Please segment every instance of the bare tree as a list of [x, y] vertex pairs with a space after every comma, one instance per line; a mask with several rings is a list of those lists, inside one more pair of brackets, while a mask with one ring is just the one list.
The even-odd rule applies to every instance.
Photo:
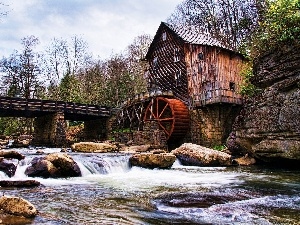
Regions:
[[115, 106], [127, 99], [135, 94], [146, 91], [146, 83], [144, 79], [145, 61], [142, 60], [147, 52], [152, 39], [149, 35], [142, 35], [135, 38], [132, 44], [128, 46], [124, 55], [112, 55], [109, 59], [104, 61], [93, 59], [88, 52], [88, 47], [85, 41], [77, 37], [73, 37], [71, 42], [60, 39], [54, 39], [48, 48], [44, 58], [45, 70], [50, 81], [48, 85], [48, 98], [69, 101], [77, 101], [85, 103], [98, 104], [105, 104]]
[[48, 76], [50, 80], [56, 81], [60, 80], [63, 75], [67, 73], [66, 68], [66, 62], [68, 58], [68, 50], [67, 52], [68, 46], [67, 41], [65, 40], [54, 38], [51, 44], [46, 50], [45, 64], [46, 64], [45, 68]]
[[152, 41], [152, 37], [149, 35], [144, 34], [139, 36], [134, 39], [133, 43], [128, 46], [127, 49], [127, 55], [128, 69], [131, 75], [133, 81], [135, 85], [133, 87], [134, 93], [137, 94], [144, 92], [147, 90], [147, 86], [146, 81], [144, 78], [144, 74], [146, 69], [147, 69], [147, 64], [145, 60], [144, 59], [148, 50], [149, 47]]
[[33, 36], [29, 36], [27, 37], [22, 39], [23, 51], [21, 55], [20, 56], [21, 68], [20, 75], [21, 87], [21, 91], [26, 99], [31, 98], [37, 97], [38, 93], [39, 86], [41, 86], [43, 82], [39, 79], [39, 75], [41, 75], [41, 72], [39, 64], [40, 55], [39, 54], [34, 52], [34, 48], [39, 44], [39, 41], [37, 37]]
[[[146, 91], [146, 83], [143, 77], [145, 69], [145, 62], [142, 60], [147, 52], [152, 39], [149, 35], [142, 35], [135, 38], [132, 44], [128, 46], [124, 55], [120, 54], [113, 55], [108, 59], [104, 61], [100, 60], [97, 61], [90, 58], [82, 57], [78, 57], [78, 59], [83, 59], [83, 61], [77, 61], [72, 64], [80, 63], [78, 64], [85, 65], [74, 71], [75, 74], [73, 78], [69, 75], [61, 81], [60, 90], [61, 92], [63, 88], [67, 93], [71, 93], [84, 103], [101, 104], [116, 106], [128, 98], [134, 96], [132, 95]], [[73, 86], [76, 86], [76, 90], [78, 95], [74, 95], [73, 88], [68, 86], [67, 82], [71, 81], [75, 83]], [[80, 49], [81, 45], [77, 45], [78, 49]], [[78, 53], [82, 53], [82, 51], [78, 51]]]
[[86, 68], [90, 63], [91, 61], [91, 54], [88, 53], [88, 45], [86, 41], [85, 41], [81, 38], [77, 36], [75, 36], [72, 38], [72, 42], [70, 43], [69, 54], [69, 59], [68, 64], [69, 68], [69, 72], [74, 75], [79, 72], [79, 70]]
[[[32, 98], [40, 98], [44, 93], [44, 89], [43, 80], [41, 77], [42, 73], [40, 67], [40, 61], [41, 57], [39, 53], [35, 52], [35, 47], [39, 44], [39, 40], [34, 36], [29, 36], [22, 39], [22, 44], [23, 48], [20, 53], [16, 51], [7, 58], [3, 58], [0, 63], [0, 66], [3, 77], [2, 78], [3, 85], [6, 90], [6, 94], [11, 97], [22, 97], [27, 99]], [[32, 133], [33, 121], [32, 119], [21, 119], [17, 120], [23, 125], [21, 126], [26, 127], [27, 131], [22, 131], [25, 132]]]
[[46, 51], [45, 58], [45, 66], [48, 76], [50, 80], [55, 80], [56, 84], [65, 74], [70, 74], [74, 75], [84, 68], [90, 64], [91, 59], [91, 55], [88, 51], [88, 44], [81, 38], [75, 36], [69, 41], [67, 40], [54, 38], [49, 46]]
[[0, 65], [1, 70], [2, 74], [2, 94], [11, 97], [15, 97], [19, 95], [20, 95], [20, 76], [19, 76], [21, 65], [20, 66], [20, 61], [18, 59], [18, 52], [16, 51], [13, 53], [8, 57], [1, 60]]
[[256, 28], [257, 28], [260, 14], [259, 11], [264, 3], [264, 0], [194, 0], [186, 0], [181, 4], [179, 5], [173, 14], [169, 17], [168, 21], [171, 25], [185, 27], [192, 29], [197, 29], [199, 32], [206, 33], [217, 39], [223, 43], [223, 45], [239, 52], [243, 46], [249, 42], [249, 38]]
[[[88, 53], [88, 46], [86, 42], [81, 38], [75, 36], [69, 41], [67, 40], [54, 38], [51, 43], [46, 52], [44, 59], [44, 67], [49, 80], [48, 93], [48, 97], [52, 99], [64, 99], [78, 101], [79, 99], [76, 93], [82, 91], [78, 89], [78, 83], [83, 82], [84, 78], [83, 75], [87, 68], [91, 67], [93, 61], [90, 53]], [[67, 83], [76, 81], [76, 85], [74, 84], [67, 84]], [[69, 91], [64, 89], [67, 87], [70, 88]], [[59, 85], [61, 84], [63, 78], [63, 85]], [[69, 92], [70, 96], [66, 96]]]
[[40, 97], [41, 91], [43, 88], [43, 79], [41, 79], [41, 74], [40, 61], [41, 57], [40, 54], [34, 51], [35, 47], [39, 44], [39, 40], [34, 36], [29, 36], [22, 39], [22, 43], [23, 49], [21, 53], [19, 53], [16, 51], [7, 58], [3, 58], [0, 63], [1, 69], [2, 74], [3, 72], [3, 77], [2, 81], [4, 82], [3, 86], [6, 87], [7, 93], [10, 96], [17, 96], [27, 98], [33, 98]]

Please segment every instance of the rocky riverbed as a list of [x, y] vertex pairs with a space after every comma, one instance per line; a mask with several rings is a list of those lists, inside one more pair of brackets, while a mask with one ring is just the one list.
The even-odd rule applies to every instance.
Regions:
[[[35, 217], [28, 218], [12, 215], [0, 215], [3, 224], [11, 224], [13, 220], [19, 224], [145, 224], [169, 224], [170, 222], [180, 224], [284, 224], [295, 224], [299, 221], [300, 209], [300, 175], [299, 171], [268, 168], [257, 166], [216, 166], [188, 166], [180, 164], [179, 160], [175, 161], [171, 167], [162, 169], [158, 168], [151, 169], [130, 165], [129, 158], [136, 153], [123, 152], [93, 153], [68, 152], [80, 168], [81, 176], [65, 178], [32, 178], [41, 184], [40, 185], [20, 188], [12, 187], [1, 187], [1, 191], [7, 196], [16, 196], [27, 200], [39, 211]], [[50, 154], [66, 154], [59, 152], [63, 149], [52, 149], [44, 148], [42, 152], [35, 149], [11, 149], [26, 157], [18, 162], [15, 175], [10, 177], [0, 171], [0, 180], [12, 181], [29, 180], [25, 172], [35, 157], [43, 158]]]

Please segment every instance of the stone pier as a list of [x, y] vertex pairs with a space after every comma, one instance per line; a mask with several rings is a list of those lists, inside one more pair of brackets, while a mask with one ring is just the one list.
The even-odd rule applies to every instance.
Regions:
[[32, 142], [33, 145], [38, 146], [45, 146], [58, 147], [65, 146], [66, 144], [66, 123], [64, 117], [64, 113], [58, 112], [59, 113], [55, 113], [42, 116], [38, 117], [35, 119], [34, 128], [34, 138]]
[[190, 111], [191, 124], [190, 133], [187, 141], [191, 141], [193, 143], [209, 147], [225, 144], [228, 137], [231, 131], [234, 120], [240, 111], [242, 106], [223, 103], [224, 104], [217, 104], [209, 105]]

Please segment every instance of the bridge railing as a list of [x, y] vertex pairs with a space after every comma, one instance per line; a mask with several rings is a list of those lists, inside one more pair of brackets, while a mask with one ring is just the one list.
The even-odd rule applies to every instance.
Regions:
[[81, 114], [106, 117], [110, 116], [111, 112], [110, 108], [105, 106], [93, 105], [84, 104], [71, 102], [55, 101], [51, 100], [29, 99], [18, 98], [4, 97], [0, 97], [0, 108], [10, 110], [22, 110], [48, 112], [63, 112], [73, 114]]

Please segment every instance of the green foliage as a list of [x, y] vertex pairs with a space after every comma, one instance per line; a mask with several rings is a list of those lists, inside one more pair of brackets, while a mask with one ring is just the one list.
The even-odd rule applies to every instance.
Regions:
[[241, 75], [243, 78], [243, 84], [241, 85], [241, 89], [240, 94], [246, 97], [250, 97], [256, 94], [258, 90], [257, 87], [252, 84], [250, 80], [253, 76], [253, 66], [251, 61], [247, 62], [249, 63], [244, 64], [244, 67], [242, 68]]
[[299, 43], [300, 29], [300, 0], [267, 0], [267, 7], [264, 12], [262, 17], [263, 19], [260, 24], [258, 31], [255, 36], [253, 40], [252, 51], [253, 56], [256, 57], [261, 54], [272, 49], [280, 48], [281, 44], [291, 44], [297, 42]]
[[83, 127], [84, 126], [84, 122], [82, 121], [69, 121], [69, 126], [82, 126]]
[[78, 89], [79, 83], [75, 76], [74, 75], [66, 74], [62, 79], [60, 84], [59, 86], [60, 100], [66, 101], [69, 102], [81, 102], [81, 95], [79, 87]]
[[1, 134], [9, 136], [14, 134], [23, 133], [25, 133], [24, 132], [23, 128], [25, 127], [24, 120], [16, 118], [4, 117], [0, 117], [0, 134]]
[[[8, 57], [0, 60], [0, 72], [1, 94], [12, 97], [38, 98], [43, 99], [101, 105], [113, 107], [117, 107], [126, 100], [138, 93], [145, 92], [147, 87], [143, 74], [147, 65], [140, 60], [144, 58], [152, 39], [149, 35], [141, 35], [135, 39], [133, 43], [129, 45], [125, 54], [120, 54], [114, 55], [105, 60], [95, 59], [87, 51], [88, 46], [82, 39], [75, 36], [71, 42], [60, 39], [54, 39], [50, 47], [43, 53], [39, 53], [35, 51], [35, 47], [39, 44], [38, 38], [32, 36], [22, 39], [23, 50], [20, 52], [16, 51]], [[18, 133], [32, 132], [32, 123], [28, 123], [16, 118], [0, 118], [0, 133], [7, 135]], [[78, 125], [77, 122], [70, 122], [71, 127]], [[120, 132], [128, 132], [124, 130]]]
[[215, 150], [220, 151], [224, 151], [227, 147], [224, 145], [215, 145], [215, 147], [214, 145], [212, 149]]

